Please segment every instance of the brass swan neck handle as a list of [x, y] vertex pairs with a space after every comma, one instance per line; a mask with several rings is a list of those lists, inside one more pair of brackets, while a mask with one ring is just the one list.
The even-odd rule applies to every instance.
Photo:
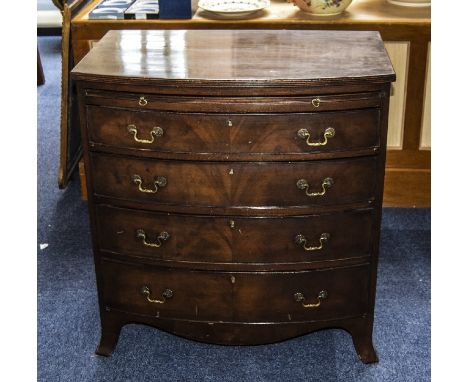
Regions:
[[329, 293], [325, 290], [321, 290], [323, 291], [320, 291], [316, 298], [318, 302], [314, 303], [311, 303], [307, 304], [304, 302], [306, 299], [302, 292], [298, 292], [294, 294], [294, 298], [296, 302], [301, 302], [303, 307], [306, 308], [318, 308], [321, 304], [323, 300], [327, 299]]
[[310, 186], [309, 185], [306, 179], [299, 179], [296, 184], [297, 188], [301, 190], [305, 190], [306, 195], [310, 197], [323, 196], [327, 193], [327, 189], [331, 188], [334, 183], [333, 179], [329, 177], [328, 177], [323, 180], [321, 185], [322, 189], [321, 191], [313, 192], [309, 191]]

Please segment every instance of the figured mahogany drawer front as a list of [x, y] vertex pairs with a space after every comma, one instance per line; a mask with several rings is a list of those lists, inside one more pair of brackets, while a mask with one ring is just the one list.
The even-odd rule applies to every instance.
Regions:
[[108, 146], [119, 148], [156, 151], [154, 152], [202, 154], [210, 153], [283, 154], [297, 154], [336, 153], [360, 150], [372, 150], [379, 146], [379, 109], [366, 109], [353, 111], [318, 113], [260, 114], [222, 114], [150, 112], [138, 112], [115, 108], [88, 106], [87, 117], [89, 139], [93, 147]]
[[357, 316], [366, 313], [368, 295], [369, 269], [367, 265], [355, 267], [299, 272], [254, 273], [241, 273], [173, 270], [164, 268], [156, 268], [135, 264], [121, 263], [103, 260], [102, 266], [104, 304], [107, 308], [163, 318], [172, 318], [197, 320], [248, 322], [281, 322], [323, 320], [336, 318]]
[[147, 257], [155, 260], [214, 263], [295, 263], [321, 261], [365, 256], [370, 254], [373, 213], [372, 209], [309, 216], [268, 218], [264, 217], [234, 217], [181, 215], [139, 211], [114, 207], [106, 205], [98, 205], [97, 210], [100, 249], [121, 254], [130, 254]]
[[369, 275], [369, 266], [364, 266], [345, 268], [284, 273], [261, 273], [257, 274], [241, 273], [236, 274], [235, 293], [235, 304], [234, 321], [249, 322], [277, 322], [323, 320], [361, 315], [367, 311]]
[[100, 154], [91, 154], [91, 163], [94, 176], [94, 192], [98, 195], [159, 204], [170, 204], [188, 206], [210, 206], [217, 207], [240, 206], [295, 206], [330, 205], [368, 201], [374, 196], [376, 176], [377, 157], [368, 157], [345, 160], [333, 160], [289, 163], [285, 162], [194, 162], [139, 159]]
[[104, 304], [112, 308], [129, 312], [166, 318], [194, 319], [203, 320], [230, 320], [232, 316], [232, 284], [230, 278], [222, 273], [184, 271], [162, 268], [152, 268], [141, 265], [131, 265], [113, 262], [102, 261], [102, 271], [104, 295]]
[[131, 108], [135, 110], [154, 110], [163, 111], [231, 113], [272, 113], [295, 112], [317, 112], [335, 110], [343, 110], [381, 107], [381, 94], [377, 92], [302, 96], [290, 97], [220, 97], [212, 96], [208, 97], [170, 96], [104, 91], [89, 88], [86, 92], [86, 104], [116, 107]]

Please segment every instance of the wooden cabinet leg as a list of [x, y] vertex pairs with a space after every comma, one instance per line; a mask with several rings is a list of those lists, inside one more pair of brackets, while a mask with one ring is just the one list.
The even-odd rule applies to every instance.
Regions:
[[356, 351], [361, 361], [366, 364], [378, 362], [378, 358], [373, 345], [372, 336], [372, 323], [370, 323], [365, 319], [361, 319], [352, 324], [348, 325], [347, 329], [352, 336], [353, 343]]
[[45, 78], [40, 55], [38, 48], [37, 49], [37, 85], [43, 85], [45, 82]]
[[85, 168], [84, 161], [85, 160], [81, 159], [78, 164], [79, 168], [80, 187], [81, 189], [81, 197], [83, 201], [87, 201], [88, 200], [88, 196], [86, 180], [86, 172]]
[[97, 355], [106, 356], [110, 356], [116, 347], [123, 324], [119, 321], [108, 318], [106, 318], [102, 323], [101, 337], [100, 342], [95, 352]]

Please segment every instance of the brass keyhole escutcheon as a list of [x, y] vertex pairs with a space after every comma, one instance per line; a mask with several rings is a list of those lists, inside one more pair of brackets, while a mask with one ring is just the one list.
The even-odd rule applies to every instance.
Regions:
[[235, 227], [235, 222], [234, 220], [230, 220], [229, 223], [229, 227], [232, 229], [236, 228]]
[[234, 126], [233, 125], [231, 120], [229, 118], [227, 121], [227, 125], [230, 127]]
[[234, 170], [231, 168], [229, 171], [229, 175], [234, 175]]

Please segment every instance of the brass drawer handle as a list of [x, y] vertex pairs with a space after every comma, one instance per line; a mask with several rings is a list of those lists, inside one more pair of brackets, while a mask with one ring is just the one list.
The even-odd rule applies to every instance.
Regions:
[[144, 96], [142, 96], [140, 97], [138, 102], [140, 106], [145, 106], [149, 103], [148, 102]]
[[138, 189], [140, 192], [149, 193], [157, 193], [159, 189], [159, 187], [165, 187], [167, 184], [167, 180], [165, 177], [161, 176], [156, 177], [155, 181], [154, 182], [154, 189], [147, 189], [142, 187], [142, 183], [143, 183], [142, 179], [139, 175], [135, 174], [134, 176], [133, 174], [132, 180], [134, 184], [138, 185]]
[[306, 304], [304, 303], [305, 299], [304, 295], [302, 293], [298, 292], [294, 294], [294, 298], [296, 302], [301, 302], [303, 307], [306, 308], [316, 308], [320, 306], [322, 301], [328, 297], [328, 292], [325, 290], [321, 290], [323, 291], [320, 291], [317, 297], [317, 303]]
[[333, 183], [334, 183], [332, 178], [328, 177], [322, 181], [322, 191], [318, 192], [309, 192], [309, 185], [306, 179], [299, 179], [296, 184], [297, 188], [301, 190], [305, 190], [307, 196], [313, 197], [318, 196], [322, 196], [326, 194], [327, 189], [332, 187]]
[[159, 248], [163, 243], [163, 241], [167, 241], [170, 237], [169, 233], [165, 231], [160, 232], [158, 236], [157, 237], [157, 242], [148, 242], [146, 239], [146, 234], [144, 230], [142, 229], [137, 229], [136, 233], [136, 237], [137, 239], [141, 239], [144, 246], [150, 247], [154, 247]]
[[304, 128], [298, 130], [297, 134], [300, 138], [305, 139], [308, 146], [316, 147], [319, 146], [323, 146], [327, 145], [328, 141], [328, 139], [334, 137], [335, 135], [335, 129], [331, 127], [327, 127], [323, 135], [323, 141], [317, 142], [311, 142], [309, 141], [310, 137], [310, 134], [308, 130]]
[[305, 250], [308, 251], [315, 251], [322, 250], [324, 245], [330, 238], [330, 234], [328, 233], [322, 233], [319, 239], [320, 245], [318, 246], [307, 246], [307, 240], [305, 236], [301, 234], [298, 234], [295, 238], [295, 242]]
[[164, 132], [162, 128], [157, 126], [152, 129], [150, 133], [151, 139], [149, 140], [143, 139], [139, 139], [137, 136], [138, 132], [136, 126], [132, 124], [127, 126], [127, 131], [131, 134], [133, 135], [135, 141], [140, 143], [147, 144], [151, 144], [155, 141], [155, 137], [161, 137], [164, 133]]
[[320, 105], [321, 100], [318, 98], [314, 98], [313, 100], [312, 98], [311, 104], [316, 108], [318, 108]]
[[151, 295], [151, 291], [149, 287], [147, 286], [143, 286], [140, 291], [143, 296], [146, 296], [146, 300], [151, 303], [154, 303], [161, 304], [165, 303], [167, 299], [169, 299], [173, 297], [173, 291], [170, 289], [165, 289], [162, 294], [162, 298], [161, 300], [155, 299], [153, 299], [149, 296]]

